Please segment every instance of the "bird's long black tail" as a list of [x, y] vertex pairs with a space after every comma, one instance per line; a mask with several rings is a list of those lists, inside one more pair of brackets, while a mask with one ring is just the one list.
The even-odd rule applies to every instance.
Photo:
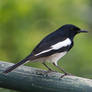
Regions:
[[13, 65], [6, 69], [3, 73], [5, 73], [5, 74], [10, 72], [15, 69], [19, 66], [25, 63], [29, 60], [31, 60], [29, 56], [27, 57], [21, 61]]

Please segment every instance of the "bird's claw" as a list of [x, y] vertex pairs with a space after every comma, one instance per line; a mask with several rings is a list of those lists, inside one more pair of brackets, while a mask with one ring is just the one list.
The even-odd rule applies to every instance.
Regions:
[[68, 75], [69, 76], [74, 76], [70, 73], [66, 73], [68, 72], [64, 73], [61, 77], [62, 79], [63, 77]]

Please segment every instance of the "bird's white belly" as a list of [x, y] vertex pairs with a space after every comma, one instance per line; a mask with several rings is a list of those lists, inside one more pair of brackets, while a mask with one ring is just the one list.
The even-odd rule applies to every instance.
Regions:
[[57, 65], [58, 60], [64, 56], [67, 52], [65, 51], [66, 52], [57, 53], [50, 56], [41, 58], [34, 60], [33, 61], [48, 62], [53, 63], [55, 63]]
[[62, 53], [57, 53], [52, 55], [48, 57], [46, 61], [53, 63], [55, 63], [57, 65], [58, 60], [64, 56], [67, 52], [60, 52]]

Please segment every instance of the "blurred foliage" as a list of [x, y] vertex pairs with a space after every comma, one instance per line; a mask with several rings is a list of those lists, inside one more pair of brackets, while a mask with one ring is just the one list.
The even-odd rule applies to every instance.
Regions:
[[[92, 58], [91, 54], [92, 46], [92, 34], [91, 30], [92, 26], [92, 18], [91, 20], [92, 12], [92, 1], [90, 0], [0, 0], [0, 60], [12, 62], [14, 63], [17, 62], [26, 57], [43, 37], [52, 32], [64, 24], [74, 24], [83, 29], [86, 29], [90, 32], [87, 34], [81, 34], [76, 36], [75, 39], [75, 45], [71, 51], [65, 56], [60, 60], [59, 64], [67, 71], [75, 75], [88, 78], [92, 78]], [[26, 64], [34, 67], [43, 68], [44, 70], [44, 66], [41, 65], [41, 63], [30, 63]], [[0, 89], [0, 92], [15, 92], [13, 91], [4, 89]], [[52, 68], [56, 69], [52, 66], [51, 64]]]

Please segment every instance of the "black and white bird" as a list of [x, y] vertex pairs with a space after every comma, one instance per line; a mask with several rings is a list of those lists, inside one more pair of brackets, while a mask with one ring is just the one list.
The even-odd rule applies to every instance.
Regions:
[[21, 61], [12, 66], [11, 66], [3, 72], [6, 73], [10, 72], [19, 66], [27, 62], [28, 61], [34, 61], [32, 62], [38, 61], [36, 62], [41, 61], [44, 66], [45, 64], [45, 68], [46, 66], [50, 71], [52, 70], [48, 65], [47, 67], [46, 62], [50, 62], [51, 63], [62, 71], [63, 71], [65, 75], [68, 74], [68, 73], [63, 70], [65, 69], [63, 69], [59, 66], [57, 62], [58, 62], [60, 58], [62, 58], [66, 53], [67, 55], [68, 50], [69, 52], [70, 50], [73, 46], [74, 43], [73, 40], [76, 34], [81, 33], [85, 33], [83, 32], [87, 33], [89, 31], [82, 30], [74, 25], [70, 24], [65, 24], [67, 25], [64, 25], [58, 29], [47, 36], [36, 46], [30, 55], [25, 58]]

